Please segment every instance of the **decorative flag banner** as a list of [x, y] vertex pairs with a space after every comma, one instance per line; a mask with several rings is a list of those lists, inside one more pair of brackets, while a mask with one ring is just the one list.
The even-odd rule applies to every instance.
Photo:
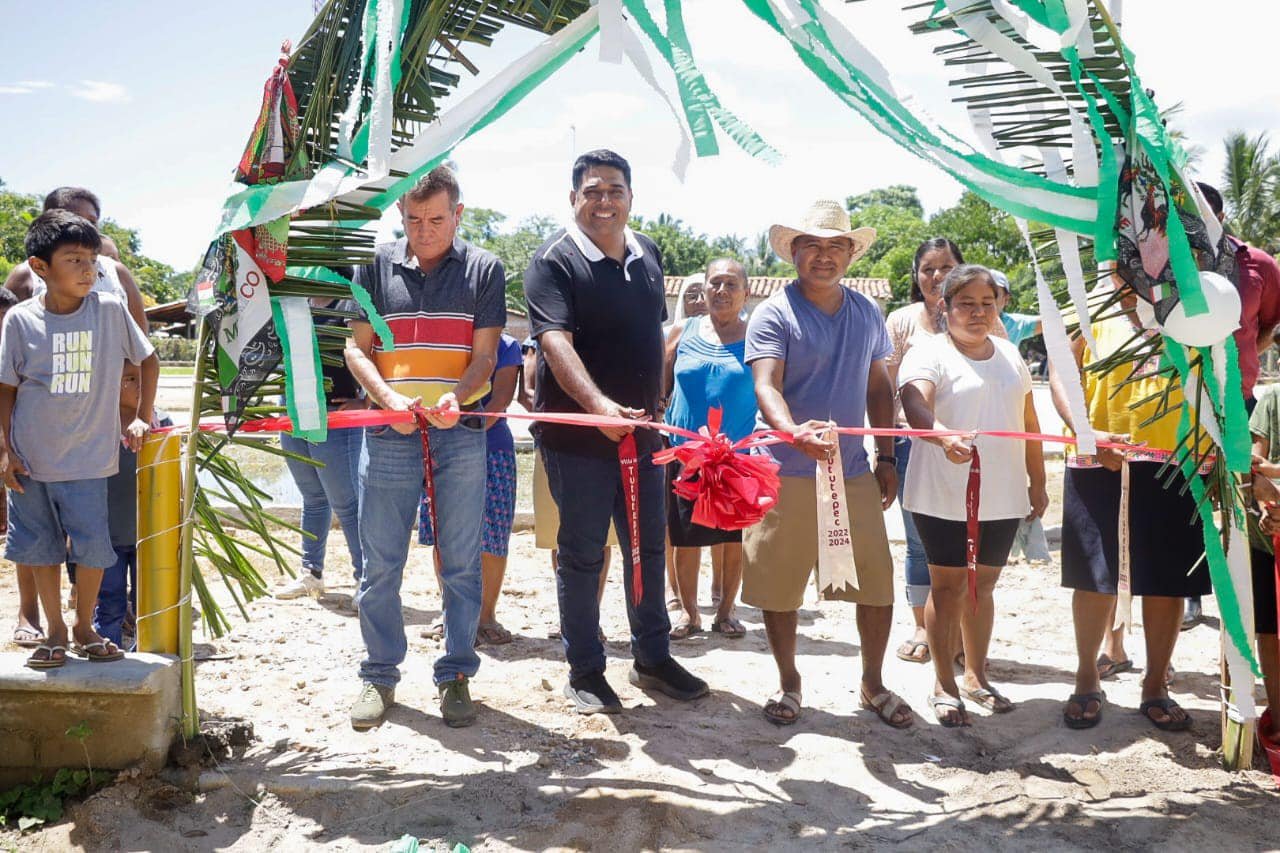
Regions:
[[818, 462], [815, 481], [817, 504], [818, 538], [817, 585], [820, 593], [854, 591], [859, 589], [853, 553], [843, 466], [838, 435], [833, 428], [825, 434], [833, 443], [833, 449], [826, 459]]

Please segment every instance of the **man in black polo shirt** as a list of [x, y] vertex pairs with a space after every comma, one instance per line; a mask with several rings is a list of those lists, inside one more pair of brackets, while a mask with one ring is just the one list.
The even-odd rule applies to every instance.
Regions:
[[[662, 325], [666, 315], [661, 257], [654, 242], [626, 227], [632, 200], [629, 163], [612, 151], [596, 150], [578, 157], [572, 171], [574, 220], [537, 250], [524, 279], [532, 333], [539, 341], [535, 406], [537, 412], [581, 412], [646, 421], [658, 407], [663, 363]], [[634, 666], [629, 676], [631, 683], [687, 701], [707, 694], [708, 686], [671, 659], [669, 647], [670, 624], [664, 604], [665, 484], [663, 472], [651, 463], [651, 454], [661, 446], [657, 432], [647, 429], [583, 427], [539, 424], [539, 440], [551, 492], [559, 510], [557, 585], [563, 641], [571, 675], [564, 691], [580, 713], [619, 713], [622, 705], [605, 678], [605, 652], [599, 637], [599, 609], [596, 592], [610, 520], [614, 521], [624, 556], [632, 552], [616, 443], [633, 432], [639, 458], [640, 567], [644, 591], [638, 606], [630, 593], [633, 585], [631, 561], [623, 559]]]

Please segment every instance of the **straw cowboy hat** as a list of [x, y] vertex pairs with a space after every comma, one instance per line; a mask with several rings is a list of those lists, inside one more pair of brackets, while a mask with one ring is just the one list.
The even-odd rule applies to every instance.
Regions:
[[876, 240], [876, 229], [868, 227], [850, 229], [850, 216], [842, 204], [832, 200], [819, 200], [814, 203], [803, 216], [798, 227], [775, 224], [770, 228], [769, 237], [772, 249], [784, 262], [793, 263], [792, 244], [796, 237], [805, 235], [825, 238], [844, 237], [853, 241], [854, 249], [852, 260], [858, 260]]

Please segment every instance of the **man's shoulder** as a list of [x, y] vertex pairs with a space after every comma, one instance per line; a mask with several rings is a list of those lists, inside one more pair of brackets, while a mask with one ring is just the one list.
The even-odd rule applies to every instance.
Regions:
[[533, 256], [533, 260], [553, 260], [564, 256], [568, 253], [577, 253], [577, 249], [566, 228], [560, 228], [553, 233], [538, 247]]
[[1245, 244], [1246, 251], [1250, 262], [1259, 266], [1266, 266], [1272, 268], [1278, 267], [1275, 257], [1263, 250], [1250, 244]]

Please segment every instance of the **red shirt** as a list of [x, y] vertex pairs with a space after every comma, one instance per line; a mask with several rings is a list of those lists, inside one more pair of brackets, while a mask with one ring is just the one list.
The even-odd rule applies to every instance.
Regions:
[[1247, 400], [1254, 399], [1254, 390], [1260, 371], [1260, 360], [1257, 342], [1260, 330], [1272, 328], [1280, 323], [1280, 267], [1270, 255], [1235, 238], [1228, 237], [1235, 250], [1239, 276], [1239, 289], [1241, 300], [1241, 316], [1240, 327], [1234, 334], [1238, 350], [1243, 392]]

